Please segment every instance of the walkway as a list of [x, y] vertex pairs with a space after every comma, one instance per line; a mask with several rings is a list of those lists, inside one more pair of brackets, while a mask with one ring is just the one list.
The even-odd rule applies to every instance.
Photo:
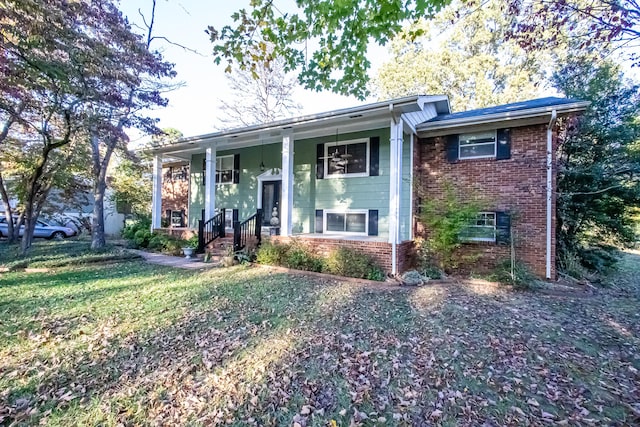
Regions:
[[127, 249], [131, 252], [141, 256], [149, 263], [185, 269], [203, 269], [214, 268], [218, 266], [217, 263], [204, 263], [202, 259], [194, 258], [190, 260], [183, 257], [173, 256], [162, 254], [149, 252], [133, 249]]

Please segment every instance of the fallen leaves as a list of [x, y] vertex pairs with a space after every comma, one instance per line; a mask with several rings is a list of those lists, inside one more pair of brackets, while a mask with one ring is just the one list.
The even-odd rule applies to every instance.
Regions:
[[[74, 325], [60, 312], [38, 314], [43, 330], [30, 331], [24, 324], [12, 332], [0, 330], [21, 352], [0, 350], [0, 423], [46, 421], [52, 407], [64, 422], [91, 412], [93, 424], [105, 423], [106, 416], [122, 424], [166, 423], [268, 425], [412, 425], [445, 423], [514, 425], [611, 423], [621, 412], [631, 425], [640, 417], [638, 339], [637, 298], [600, 293], [597, 298], [572, 301], [533, 294], [514, 294], [498, 290], [484, 293], [478, 287], [453, 284], [428, 286], [412, 290], [388, 291], [260, 273], [247, 269], [222, 278], [215, 272], [203, 273], [196, 284], [184, 284], [179, 300], [156, 286], [175, 287], [176, 277], [171, 282], [151, 281], [130, 294], [120, 290], [109, 315], [100, 317], [91, 310]], [[140, 291], [161, 301], [151, 308], [141, 309]], [[64, 310], [82, 312], [82, 307], [68, 299]], [[36, 388], [23, 388], [31, 382]]]

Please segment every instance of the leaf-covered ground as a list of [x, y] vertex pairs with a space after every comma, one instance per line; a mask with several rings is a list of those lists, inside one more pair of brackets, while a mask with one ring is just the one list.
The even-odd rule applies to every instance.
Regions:
[[[640, 254], [628, 254], [625, 269], [611, 288], [601, 289], [593, 296], [557, 296], [517, 292], [480, 281], [429, 285], [421, 288], [383, 288], [274, 273], [261, 269], [240, 267], [193, 272], [147, 265], [137, 260], [65, 266], [47, 274], [13, 272], [0, 274], [0, 424], [95, 425], [298, 425], [302, 426], [353, 425], [629, 425], [640, 424]], [[73, 246], [42, 242], [37, 249], [44, 260]]]

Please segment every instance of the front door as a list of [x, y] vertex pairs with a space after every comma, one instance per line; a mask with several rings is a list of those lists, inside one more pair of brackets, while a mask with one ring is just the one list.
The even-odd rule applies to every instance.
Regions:
[[263, 221], [263, 225], [267, 226], [271, 225], [270, 222], [275, 213], [279, 221], [280, 217], [280, 206], [281, 184], [281, 180], [275, 181], [262, 181], [262, 199]]

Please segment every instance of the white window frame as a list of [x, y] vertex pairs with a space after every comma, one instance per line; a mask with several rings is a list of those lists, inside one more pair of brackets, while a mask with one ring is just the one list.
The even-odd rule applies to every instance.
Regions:
[[[365, 209], [350, 209], [346, 210], [342, 209], [324, 209], [323, 212], [323, 233], [331, 235], [339, 235], [362, 236], [367, 236], [369, 231], [369, 210]], [[346, 228], [346, 214], [365, 214], [365, 231], [363, 232], [334, 231], [329, 231], [327, 228], [328, 224], [327, 219], [327, 214], [345, 214], [345, 230]]]
[[231, 174], [231, 180], [228, 182], [217, 182], [217, 178], [222, 176], [221, 171], [222, 173], [222, 169], [218, 167], [218, 160], [220, 160], [220, 166], [222, 163], [222, 159], [231, 158], [233, 164], [234, 160], [234, 156], [232, 153], [231, 155], [217, 156], [216, 157], [216, 176], [214, 180], [215, 182], [216, 180], [215, 185], [226, 185], [233, 184], [235, 171], [235, 170], [232, 165]]
[[[359, 177], [366, 177], [370, 176], [370, 141], [367, 137], [362, 139], [359, 139], [343, 141], [339, 141], [336, 143], [324, 143], [324, 177], [329, 179]], [[329, 174], [329, 165], [330, 149], [337, 146], [346, 145], [359, 144], [361, 143], [366, 143], [366, 171], [357, 173]]]
[[180, 225], [178, 225], [174, 226], [173, 221], [173, 216], [174, 212], [178, 212], [180, 215], [180, 217], [184, 222], [186, 225], [186, 215], [183, 216], [182, 211], [183, 210], [171, 210], [171, 214], [169, 220], [169, 224], [171, 228], [176, 227], [180, 228]]
[[[493, 130], [494, 139], [493, 146], [494, 150], [492, 155], [471, 156], [467, 156], [463, 157], [462, 154], [462, 146], [461, 141], [463, 136], [467, 136], [474, 135], [481, 133], [486, 133], [484, 132], [470, 132], [458, 135], [458, 159], [463, 160], [472, 159], [476, 159], [495, 158], [497, 155], [497, 130]], [[474, 144], [466, 144], [465, 147], [477, 145], [488, 145], [492, 143], [476, 143]]]
[[[488, 211], [484, 211], [482, 212], [478, 212], [477, 216], [484, 215], [493, 215], [493, 238], [477, 237], [472, 237], [460, 239], [463, 241], [466, 242], [496, 242], [497, 234], [497, 216], [496, 212]], [[485, 226], [474, 225], [468, 225], [467, 228], [488, 228], [491, 226], [483, 225]], [[473, 222], [477, 221], [477, 217]]]

